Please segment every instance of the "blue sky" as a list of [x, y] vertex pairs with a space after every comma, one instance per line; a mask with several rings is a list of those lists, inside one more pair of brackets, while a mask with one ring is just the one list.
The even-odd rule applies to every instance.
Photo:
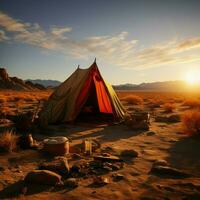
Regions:
[[183, 0], [166, 1], [144, 0], [137, 1], [131, 0], [111, 0], [107, 1], [87, 0], [75, 0], [71, 1], [65, 0], [44, 0], [40, 1], [30, 0], [0, 0], [0, 66], [6, 67], [11, 75], [20, 77], [24, 79], [30, 78], [53, 79], [63, 81], [75, 70], [78, 64], [83, 68], [90, 66], [96, 56], [100, 71], [106, 79], [113, 84], [126, 83], [135, 83], [159, 81], [185, 79], [188, 73], [194, 72], [200, 76], [200, 28], [199, 24], [200, 16], [200, 1], [194, 0], [187, 1]]

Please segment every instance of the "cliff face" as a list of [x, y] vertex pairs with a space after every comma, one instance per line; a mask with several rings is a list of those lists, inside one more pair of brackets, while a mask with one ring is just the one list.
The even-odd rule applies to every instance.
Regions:
[[41, 85], [37, 84], [32, 84], [24, 82], [22, 79], [15, 77], [9, 77], [9, 75], [6, 69], [4, 68], [0, 68], [0, 89], [4, 89], [19, 90], [43, 90], [46, 88]]

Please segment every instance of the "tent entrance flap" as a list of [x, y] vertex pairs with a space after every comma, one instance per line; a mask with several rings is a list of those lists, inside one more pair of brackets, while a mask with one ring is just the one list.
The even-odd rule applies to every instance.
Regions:
[[96, 90], [97, 98], [99, 107], [99, 111], [102, 113], [108, 113], [112, 114], [113, 113], [111, 104], [106, 90], [103, 82], [101, 78], [97, 75], [93, 76], [93, 78]]

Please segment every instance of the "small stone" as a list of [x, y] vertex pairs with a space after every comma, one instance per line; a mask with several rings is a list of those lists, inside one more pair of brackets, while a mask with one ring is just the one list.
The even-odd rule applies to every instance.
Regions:
[[77, 153], [73, 153], [72, 155], [72, 159], [78, 160], [82, 158], [81, 155]]
[[74, 164], [71, 168], [70, 171], [70, 173], [79, 173], [81, 168], [79, 165]]
[[113, 174], [112, 176], [114, 181], [119, 181], [123, 179], [124, 179], [124, 175], [117, 173], [118, 174]]
[[156, 134], [154, 131], [149, 131], [145, 134], [148, 136], [152, 136]]
[[112, 168], [115, 172], [115, 170], [121, 170], [119, 169], [123, 168], [123, 164], [122, 166], [121, 163], [117, 164], [118, 163], [114, 163], [112, 166]]
[[64, 184], [65, 186], [73, 188], [78, 187], [78, 182], [76, 178], [68, 178], [68, 179], [64, 181]]
[[15, 170], [15, 172], [20, 173], [24, 173], [20, 170], [19, 169]]
[[116, 156], [111, 155], [109, 156], [96, 156], [92, 157], [95, 159], [93, 160], [98, 160], [104, 162], [118, 162], [122, 160], [120, 158]]
[[167, 161], [160, 159], [162, 160], [155, 160], [153, 164], [153, 166], [168, 166], [168, 165]]
[[103, 186], [109, 183], [109, 179], [106, 177], [96, 176], [98, 177], [94, 177], [93, 180], [93, 184], [97, 186]]
[[100, 154], [105, 157], [109, 157], [111, 155], [108, 153], [103, 152], [103, 153]]
[[122, 156], [120, 157], [127, 157], [131, 158], [138, 157], [138, 152], [132, 149], [128, 149], [130, 150], [123, 150], [120, 155]]
[[1, 166], [0, 167], [0, 171], [5, 171], [5, 168]]

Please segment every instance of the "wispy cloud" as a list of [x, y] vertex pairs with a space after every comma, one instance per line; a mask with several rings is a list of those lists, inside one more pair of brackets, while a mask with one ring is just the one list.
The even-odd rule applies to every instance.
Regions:
[[[82, 40], [73, 39], [68, 33], [72, 31], [72, 27], [58, 27], [54, 26], [49, 29], [49, 31], [45, 31], [39, 24], [35, 23], [33, 24], [24, 22], [13, 18], [4, 13], [0, 12], [0, 26], [3, 30], [0, 31], [0, 42], [9, 40], [15, 42], [19, 42], [40, 47], [41, 48], [59, 52], [80, 59], [87, 59], [91, 57], [99, 57], [113, 64], [114, 65], [129, 69], [133, 69], [138, 70], [156, 67], [164, 65], [186, 63], [192, 62], [200, 60], [200, 57], [194, 53], [194, 50], [200, 49], [200, 37], [190, 38], [179, 41], [180, 40], [174, 40], [159, 44], [146, 48], [141, 49], [139, 45], [139, 41], [135, 39], [128, 39], [128, 33], [124, 32], [114, 35], [96, 36], [82, 39]], [[9, 38], [7, 37], [7, 33], [9, 33]]]
[[0, 43], [2, 41], [6, 41], [10, 39], [8, 38], [3, 30], [0, 30]]

